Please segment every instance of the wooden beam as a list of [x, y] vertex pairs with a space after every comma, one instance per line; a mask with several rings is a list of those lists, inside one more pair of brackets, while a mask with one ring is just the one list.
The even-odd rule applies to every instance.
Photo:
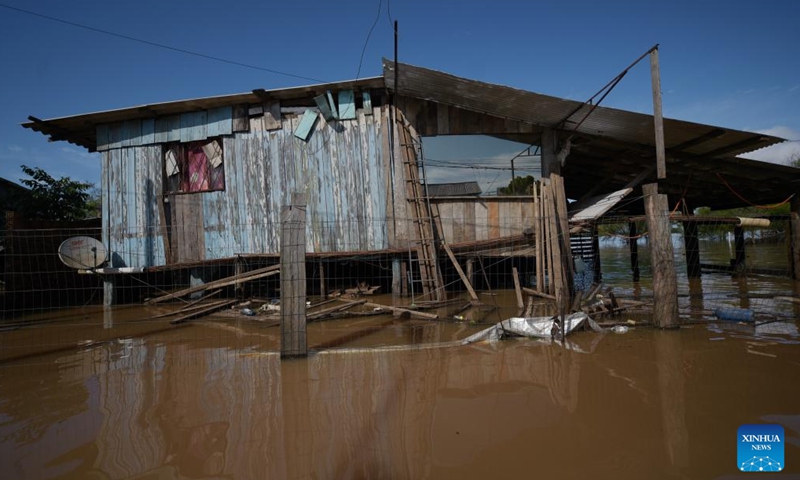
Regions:
[[202, 309], [189, 313], [177, 318], [172, 320], [169, 322], [171, 325], [175, 325], [180, 324], [199, 317], [208, 315], [214, 312], [222, 309], [236, 302], [238, 300], [232, 300], [217, 302], [212, 305]]
[[250, 281], [274, 275], [279, 273], [280, 265], [275, 265], [244, 273], [238, 276], [236, 275], [222, 279], [191, 287], [175, 292], [148, 300], [144, 303], [149, 304], [154, 304], [182, 297], [189, 294], [201, 291], [229, 286], [237, 283]]
[[367, 302], [365, 306], [373, 308], [380, 308], [384, 309], [398, 313], [406, 313], [412, 316], [428, 319], [438, 319], [439, 315], [420, 311], [407, 309], [375, 303]]
[[679, 152], [686, 149], [693, 147], [723, 135], [727, 132], [723, 129], [715, 128], [708, 132], [693, 139], [689, 140], [677, 145], [673, 146], [668, 149], [669, 152]]
[[658, 54], [658, 48], [656, 47], [650, 53], [651, 79], [652, 93], [653, 97], [655, 138], [657, 163], [657, 178], [662, 179], [666, 178], [666, 156], [664, 138], [660, 76]]
[[469, 280], [463, 271], [457, 260], [448, 245], [443, 243], [442, 246], [445, 251], [453, 264], [468, 292], [470, 297], [473, 302], [478, 302], [479, 299]]

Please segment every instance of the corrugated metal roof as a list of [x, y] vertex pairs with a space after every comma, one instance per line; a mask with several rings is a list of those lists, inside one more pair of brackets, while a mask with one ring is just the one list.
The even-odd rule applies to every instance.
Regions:
[[105, 124], [141, 118], [152, 118], [239, 104], [259, 104], [268, 99], [284, 100], [311, 97], [329, 90], [350, 89], [375, 89], [384, 88], [384, 77], [370, 77], [362, 79], [270, 90], [256, 89], [251, 92], [150, 104], [132, 107], [36, 121], [32, 116], [30, 121], [22, 124], [22, 126], [47, 135], [53, 140], [64, 140], [86, 148], [93, 152], [96, 148], [96, 125]]
[[[446, 73], [402, 63], [398, 64], [397, 89], [394, 84], [394, 63], [384, 58], [384, 76], [387, 87], [401, 95], [434, 102], [480, 113], [521, 121], [543, 127], [551, 128], [563, 124], [563, 130], [572, 131], [590, 109], [580, 102], [454, 76]], [[665, 144], [670, 153], [682, 152], [713, 157], [731, 157], [785, 141], [777, 137], [664, 118]], [[654, 146], [654, 116], [606, 107], [597, 107], [595, 111], [576, 129], [579, 134], [640, 146]]]
[[427, 187], [428, 197], [434, 197], [457, 196], [465, 196], [480, 195], [482, 191], [478, 183], [474, 181], [468, 182], [443, 183], [433, 184], [428, 184]]

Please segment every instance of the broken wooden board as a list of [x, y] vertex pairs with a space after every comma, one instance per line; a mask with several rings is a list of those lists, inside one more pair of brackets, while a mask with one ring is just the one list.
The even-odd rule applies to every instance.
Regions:
[[165, 295], [147, 300], [145, 304], [154, 304], [178, 298], [197, 292], [229, 286], [237, 283], [250, 281], [266, 277], [272, 275], [278, 274], [280, 270], [280, 265], [275, 265], [263, 268], [221, 279], [181, 290]]
[[216, 311], [220, 310], [229, 306], [236, 302], [238, 300], [228, 300], [230, 301], [218, 302], [211, 306], [206, 307], [206, 308], [189, 313], [177, 318], [170, 321], [170, 325], [176, 325], [182, 323], [204, 316], [208, 315]]

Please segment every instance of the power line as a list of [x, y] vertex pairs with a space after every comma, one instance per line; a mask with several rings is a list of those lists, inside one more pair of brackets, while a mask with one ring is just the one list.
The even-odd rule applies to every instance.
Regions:
[[0, 3], [0, 7], [37, 17], [103, 34], [144, 44], [189, 55], [256, 70], [262, 71], [274, 74], [322, 83], [326, 81], [318, 79], [249, 64], [192, 51], [142, 39], [101, 29], [46, 15]]
[[363, 46], [357, 71], [356, 80], [359, 78], [363, 62], [364, 55], [369, 42], [371, 36], [379, 20], [382, 9], [382, 0], [379, 0], [379, 7], [374, 21], [369, 31]]

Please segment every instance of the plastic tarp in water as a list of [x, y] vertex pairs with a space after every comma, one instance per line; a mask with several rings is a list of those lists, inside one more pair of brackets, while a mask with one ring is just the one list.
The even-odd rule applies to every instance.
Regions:
[[[555, 330], [556, 335], [560, 335], [559, 328], [556, 321], [556, 317], [511, 317], [487, 329], [477, 333], [463, 340], [462, 345], [488, 340], [498, 340], [510, 336], [519, 336], [551, 339]], [[603, 331], [587, 314], [578, 312], [568, 315], [565, 319], [566, 333], [568, 334], [574, 330], [587, 324], [593, 331]]]

